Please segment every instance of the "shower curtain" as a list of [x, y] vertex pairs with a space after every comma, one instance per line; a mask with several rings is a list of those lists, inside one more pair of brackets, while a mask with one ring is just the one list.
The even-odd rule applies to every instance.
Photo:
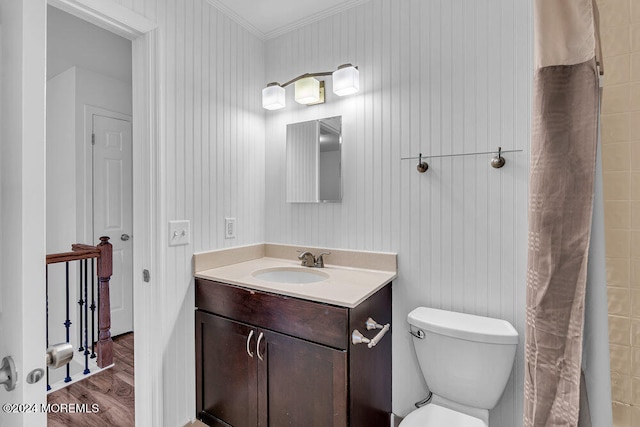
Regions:
[[534, 0], [535, 40], [535, 64], [529, 200], [529, 235], [525, 348], [524, 426], [578, 426], [580, 405], [580, 387], [587, 266], [592, 214], [597, 137], [599, 90], [596, 60], [596, 10], [592, 0]]

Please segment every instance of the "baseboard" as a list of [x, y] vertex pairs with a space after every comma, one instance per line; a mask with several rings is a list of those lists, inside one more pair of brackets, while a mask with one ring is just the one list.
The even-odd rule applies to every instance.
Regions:
[[401, 417], [393, 413], [391, 413], [390, 420], [390, 427], [398, 427], [400, 423], [403, 419], [403, 417]]
[[196, 419], [196, 420], [193, 421], [185, 425], [184, 427], [207, 427], [206, 424], [202, 423], [201, 421]]

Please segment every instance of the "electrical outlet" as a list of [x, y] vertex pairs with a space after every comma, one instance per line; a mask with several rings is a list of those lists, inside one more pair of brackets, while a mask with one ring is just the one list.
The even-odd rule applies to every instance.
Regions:
[[190, 243], [190, 221], [186, 220], [181, 220], [179, 221], [169, 221], [169, 246], [186, 245]]
[[236, 218], [225, 218], [225, 238], [227, 239], [231, 239], [236, 237]]

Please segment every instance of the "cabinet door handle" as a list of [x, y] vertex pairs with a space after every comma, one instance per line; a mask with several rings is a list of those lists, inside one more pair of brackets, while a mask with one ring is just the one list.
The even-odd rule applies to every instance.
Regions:
[[253, 335], [254, 335], [254, 331], [252, 330], [251, 330], [247, 338], [246, 345], [246, 350], [248, 355], [252, 358], [254, 357], [253, 353], [250, 350], [250, 341]]
[[256, 346], [256, 352], [259, 359], [259, 360], [263, 361], [264, 360], [260, 353], [260, 344], [263, 338], [264, 338], [264, 334], [261, 332], [258, 338]]

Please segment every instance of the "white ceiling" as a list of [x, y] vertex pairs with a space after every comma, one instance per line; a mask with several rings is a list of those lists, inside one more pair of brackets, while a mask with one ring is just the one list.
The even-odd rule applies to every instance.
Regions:
[[207, 0], [213, 5], [250, 30], [263, 38], [272, 38], [301, 26], [318, 20], [367, 1], [369, 0]]

